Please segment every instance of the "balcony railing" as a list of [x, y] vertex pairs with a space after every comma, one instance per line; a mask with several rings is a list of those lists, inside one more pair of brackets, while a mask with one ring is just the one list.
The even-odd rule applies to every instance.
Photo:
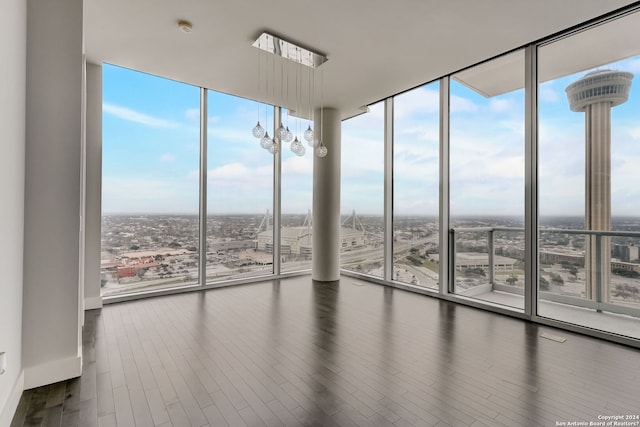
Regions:
[[[638, 255], [634, 256], [636, 263], [613, 259], [611, 242], [614, 238], [627, 244], [618, 246], [624, 248], [637, 248], [640, 244], [640, 232], [582, 230], [570, 229], [544, 228], [539, 230], [539, 246], [538, 259], [540, 284], [546, 282], [545, 286], [539, 286], [539, 300], [561, 303], [594, 310], [640, 317], [640, 262]], [[496, 291], [509, 294], [524, 296], [524, 245], [524, 229], [509, 227], [450, 228], [451, 271], [450, 292], [473, 297]], [[510, 283], [503, 283], [497, 279], [506, 268], [508, 273], [511, 267]], [[515, 238], [496, 242], [496, 237], [498, 233], [515, 234]], [[581, 271], [585, 281], [580, 282], [576, 273]], [[566, 277], [571, 278], [570, 286], [564, 286]], [[501, 255], [496, 254], [496, 245], [501, 246]], [[486, 247], [486, 252], [479, 252], [480, 245]], [[471, 238], [463, 239], [466, 233]], [[464, 252], [471, 246], [471, 252]], [[477, 274], [481, 270], [485, 275]], [[608, 263], [610, 268], [603, 268]], [[574, 248], [568, 251], [567, 246]]]

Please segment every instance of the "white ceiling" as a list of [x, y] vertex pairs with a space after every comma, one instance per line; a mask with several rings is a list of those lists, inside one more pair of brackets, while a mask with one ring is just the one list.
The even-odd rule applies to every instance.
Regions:
[[[267, 31], [325, 54], [330, 60], [316, 70], [323, 78], [323, 105], [340, 109], [343, 118], [358, 114], [363, 106], [567, 28], [634, 2], [626, 0], [482, 0], [315, 0], [84, 0], [85, 45], [88, 62], [106, 62], [239, 96], [285, 106], [292, 109], [308, 105], [306, 83], [302, 84], [301, 101], [295, 89], [297, 69], [293, 63], [262, 56], [262, 72], [272, 80], [275, 68], [275, 82], [270, 82], [269, 96], [265, 92], [265, 80], [258, 84], [258, 50], [250, 45], [261, 32]], [[176, 22], [183, 19], [193, 23], [193, 32], [186, 34], [180, 31]], [[280, 88], [280, 70], [285, 66], [282, 79], [290, 88]], [[312, 103], [320, 106], [320, 95], [316, 94]], [[316, 74], [316, 84], [319, 88], [320, 75]]]
[[[603, 66], [624, 59], [640, 55], [640, 13], [634, 13], [592, 28], [587, 31], [578, 32], [555, 42], [543, 45], [539, 52], [538, 75], [539, 81], [544, 82], [560, 77]], [[518, 89], [523, 88], [525, 83], [525, 57], [523, 49], [465, 70], [454, 75], [453, 79], [486, 96], [491, 97]]]

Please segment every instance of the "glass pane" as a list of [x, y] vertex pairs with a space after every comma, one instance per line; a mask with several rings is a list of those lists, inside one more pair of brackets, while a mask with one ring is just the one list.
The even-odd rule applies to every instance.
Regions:
[[439, 251], [439, 83], [435, 82], [394, 97], [393, 200], [393, 226], [394, 280], [418, 286], [438, 289], [439, 277], [438, 255]]
[[253, 136], [252, 131], [260, 115], [262, 125], [272, 137], [273, 107], [208, 90], [208, 94], [207, 209], [207, 282], [215, 282], [232, 279], [239, 279], [273, 273], [273, 236], [271, 212], [273, 201], [273, 155], [261, 148], [260, 139]]
[[450, 218], [453, 234], [454, 292], [458, 294], [519, 309], [524, 309], [524, 272], [523, 268], [524, 246], [524, 52], [520, 50], [469, 69], [452, 76], [450, 94]]
[[635, 13], [539, 48], [539, 198], [540, 214], [539, 253], [540, 265], [538, 315], [618, 334], [640, 338], [640, 263], [637, 249], [640, 244], [639, 192], [637, 183], [640, 178], [638, 167], [640, 156], [638, 117], [640, 112], [640, 41], [640, 13]]
[[198, 180], [192, 177], [198, 173], [199, 163], [199, 88], [131, 70], [103, 64], [103, 77], [102, 252], [101, 274], [102, 296], [110, 296], [194, 284], [198, 282], [199, 223], [198, 218]]
[[[293, 141], [284, 143], [281, 158], [282, 163], [281, 174], [281, 207], [282, 211], [281, 246], [281, 272], [307, 270], [311, 269], [311, 239], [312, 227], [311, 218], [313, 178], [313, 139], [311, 145], [305, 140], [304, 135], [308, 128], [313, 126], [310, 121], [288, 116], [287, 111], [283, 109], [283, 124], [292, 132]], [[301, 151], [295, 140], [305, 148]], [[292, 149], [296, 150], [301, 155], [297, 155]]]
[[371, 106], [369, 112], [342, 122], [341, 187], [342, 228], [341, 233], [341, 268], [383, 278], [384, 204], [384, 101]]

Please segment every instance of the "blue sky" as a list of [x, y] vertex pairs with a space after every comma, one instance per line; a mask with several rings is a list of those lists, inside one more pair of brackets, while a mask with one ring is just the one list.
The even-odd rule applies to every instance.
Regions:
[[[198, 204], [199, 132], [199, 88], [105, 64], [103, 70], [103, 213], [196, 213]], [[451, 109], [451, 215], [524, 215], [524, 91], [520, 90], [488, 99], [452, 80]], [[264, 126], [272, 123], [271, 109], [255, 102], [209, 91], [208, 109], [208, 212], [213, 213], [261, 213], [271, 208], [273, 158], [250, 133], [258, 118]], [[584, 114], [569, 111], [563, 88], [587, 72], [582, 72], [540, 85], [539, 161], [541, 214], [582, 215], [584, 211]], [[398, 95], [395, 100], [394, 195], [395, 211], [400, 214], [436, 214], [438, 204], [438, 82]], [[344, 122], [342, 129], [342, 212], [347, 213], [354, 209], [363, 214], [383, 214], [383, 102], [370, 106], [370, 112]], [[637, 170], [640, 160], [640, 59], [632, 58], [607, 67], [636, 73], [628, 102], [612, 110], [612, 206], [614, 215], [637, 215], [640, 198]], [[284, 213], [305, 213], [311, 206], [313, 156], [308, 146], [306, 155], [298, 158], [286, 148], [283, 152], [282, 204]], [[289, 117], [284, 123], [300, 136], [309, 122]]]

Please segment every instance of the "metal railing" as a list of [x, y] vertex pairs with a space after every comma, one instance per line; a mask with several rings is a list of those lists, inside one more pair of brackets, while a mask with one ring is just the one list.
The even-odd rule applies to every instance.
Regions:
[[[603, 255], [605, 254], [603, 246], [603, 239], [613, 237], [640, 238], [640, 232], [587, 230], [551, 228], [541, 228], [538, 232], [539, 240], [541, 234], [546, 233], [569, 235], [576, 235], [589, 236], [593, 238], [594, 260], [592, 268], [594, 273], [588, 271], [587, 254], [585, 249], [584, 257], [585, 263], [585, 297], [582, 298], [540, 290], [538, 294], [540, 299], [594, 309], [598, 311], [606, 311], [640, 317], [640, 302], [637, 308], [629, 306], [623, 306], [609, 302], [609, 295], [605, 295], [604, 289], [609, 289], [610, 283], [603, 283]], [[487, 284], [491, 291], [496, 290], [523, 295], [521, 291], [513, 287], [505, 286], [496, 283], [495, 260], [495, 232], [517, 232], [524, 233], [524, 228], [510, 227], [462, 227], [449, 229], [450, 270], [449, 292], [456, 293], [457, 250], [456, 237], [462, 233], [474, 233], [483, 232], [487, 234]], [[592, 275], [594, 284], [588, 282], [586, 275]], [[544, 251], [538, 251], [538, 261], [540, 258], [540, 254]], [[562, 253], [554, 254], [562, 257]], [[640, 263], [637, 267], [640, 271]]]

